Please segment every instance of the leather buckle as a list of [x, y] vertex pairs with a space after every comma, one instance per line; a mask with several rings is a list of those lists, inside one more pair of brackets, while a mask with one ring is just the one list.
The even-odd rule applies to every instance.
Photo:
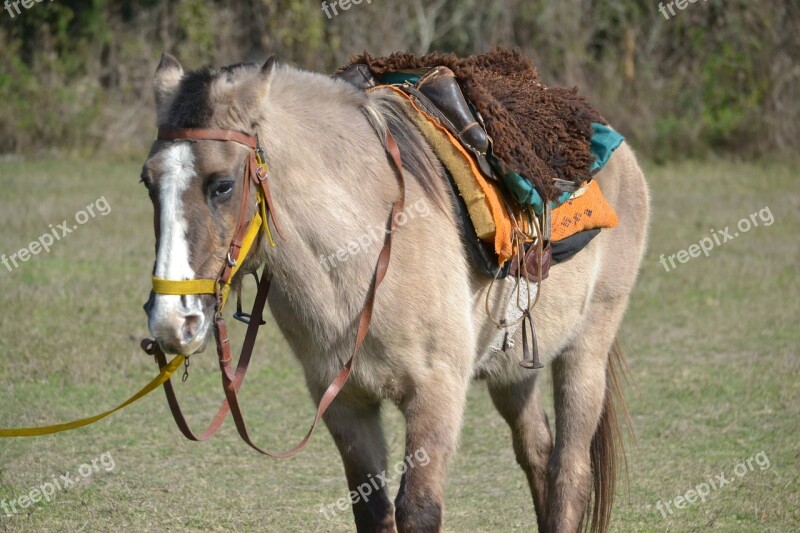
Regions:
[[[232, 314], [233, 318], [238, 321], [244, 324], [249, 325], [252, 319], [252, 315], [249, 313], [242, 312], [237, 304], [237, 311]], [[261, 319], [259, 323], [261, 325], [266, 325], [267, 323], [265, 320]]]
[[256, 158], [256, 162], [260, 165], [266, 165], [265, 159], [264, 152], [259, 143], [256, 147], [255, 150]]
[[267, 176], [269, 171], [268, 166], [265, 159], [265, 155], [263, 150], [259, 144], [256, 145], [255, 152], [256, 170], [255, 174], [259, 181], [263, 181]]
[[526, 277], [531, 281], [544, 281], [549, 275], [549, 271], [552, 264], [552, 248], [549, 242], [543, 247], [541, 259], [541, 279], [538, 278], [539, 268], [539, 258], [537, 254], [537, 248], [536, 244], [529, 244], [526, 250], [522, 244], [523, 250], [518, 250], [521, 258], [512, 258], [509, 270], [509, 275], [515, 277]]

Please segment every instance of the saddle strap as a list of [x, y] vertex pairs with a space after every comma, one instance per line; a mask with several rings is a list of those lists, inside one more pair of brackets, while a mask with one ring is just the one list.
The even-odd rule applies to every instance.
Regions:
[[[307, 446], [321, 418], [338, 395], [351, 375], [359, 351], [367, 335], [371, 321], [377, 291], [387, 272], [391, 254], [392, 235], [397, 228], [397, 217], [404, 210], [406, 193], [402, 162], [399, 149], [391, 132], [386, 129], [385, 148], [391, 159], [400, 187], [400, 197], [392, 206], [389, 224], [390, 230], [386, 236], [377, 261], [365, 304], [360, 314], [354, 348], [350, 357], [323, 395], [310, 428], [305, 436], [291, 449], [285, 452], [273, 452], [262, 448], [253, 443], [248, 433], [238, 398], [238, 392], [243, 382], [251, 357], [270, 285], [270, 279], [265, 271], [262, 277], [235, 373], [231, 373], [231, 363], [230, 345], [224, 320], [221, 316], [216, 319], [215, 333], [223, 385], [226, 398], [210, 425], [200, 436], [196, 436], [189, 427], [182, 412], [170, 380], [163, 383], [170, 409], [177, 425], [186, 438], [196, 441], [207, 440], [217, 431], [230, 411], [241, 438], [252, 448], [262, 454], [277, 458], [288, 458], [294, 456]], [[156, 342], [147, 351], [153, 353], [162, 368], [167, 364], [165, 355]]]

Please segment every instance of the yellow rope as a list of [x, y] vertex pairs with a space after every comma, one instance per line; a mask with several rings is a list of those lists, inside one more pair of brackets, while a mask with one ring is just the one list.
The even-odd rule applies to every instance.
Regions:
[[0, 429], [0, 437], [25, 437], [38, 436], [56, 433], [83, 427], [98, 421], [124, 408], [140, 399], [168, 381], [173, 374], [183, 363], [185, 359], [183, 355], [177, 355], [173, 360], [169, 362], [151, 382], [130, 398], [115, 408], [98, 415], [66, 423], [41, 427], [6, 429]]

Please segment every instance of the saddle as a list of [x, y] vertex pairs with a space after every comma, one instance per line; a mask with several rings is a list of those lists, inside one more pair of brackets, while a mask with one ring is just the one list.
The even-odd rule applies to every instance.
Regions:
[[473, 156], [479, 168], [487, 178], [494, 178], [487, 156], [490, 146], [490, 140], [480, 117], [473, 112], [464, 96], [452, 70], [443, 66], [395, 72], [383, 75], [380, 82], [366, 64], [355, 64], [348, 67], [337, 75], [362, 90], [366, 90], [381, 85], [399, 85], [404, 92], [415, 97], [426, 112], [437, 119]]
[[[352, 63], [335, 74], [363, 91], [389, 91], [398, 96], [408, 117], [417, 125], [443, 164], [450, 178], [457, 215], [461, 220], [472, 257], [482, 270], [493, 277], [539, 273], [545, 278], [551, 263], [567, 259], [588, 244], [601, 228], [617, 225], [616, 215], [591, 176], [604, 165], [623, 138], [605, 124], [593, 122], [586, 153], [591, 156], [591, 168], [587, 164], [583, 180], [552, 178], [548, 184], [556, 189], [556, 195], [541, 185], [542, 176], [533, 179], [518, 172], [496, 153], [506, 153], [496, 147], [481, 114], [474, 102], [466, 98], [462, 89], [464, 82], [449, 66], [438, 65], [392, 70], [388, 64], [416, 66], [430, 58], [403, 57], [401, 61], [391, 61], [396, 56], [374, 60], [365, 55], [366, 63]], [[540, 253], [532, 243], [540, 237], [545, 243]], [[444, 56], [455, 67], [452, 58]]]

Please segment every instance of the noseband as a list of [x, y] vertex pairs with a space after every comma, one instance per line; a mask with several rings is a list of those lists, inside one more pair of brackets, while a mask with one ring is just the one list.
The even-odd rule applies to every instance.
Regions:
[[[354, 349], [349, 359], [322, 396], [313, 422], [306, 436], [292, 449], [283, 453], [270, 452], [255, 445], [249, 437], [239, 403], [237, 393], [244, 379], [251, 357], [259, 327], [265, 323], [262, 316], [270, 285], [271, 278], [265, 267], [258, 285], [258, 289], [251, 313], [246, 316], [247, 330], [235, 373], [231, 368], [231, 350], [223, 312], [230, 291], [232, 280], [261, 234], [265, 233], [271, 245], [275, 246], [269, 227], [269, 215], [279, 237], [286, 239], [277, 223], [268, 184], [268, 168], [257, 137], [230, 130], [159, 128], [157, 140], [166, 141], [210, 141], [235, 142], [251, 149], [244, 168], [242, 201], [235, 231], [223, 265], [216, 279], [169, 280], [153, 277], [152, 286], [156, 294], [177, 295], [213, 294], [215, 298], [215, 316], [214, 333], [226, 400], [222, 404], [213, 420], [202, 434], [197, 437], [190, 429], [183, 415], [170, 379], [163, 384], [173, 418], [185, 437], [195, 441], [203, 441], [215, 434], [230, 411], [241, 438], [259, 453], [280, 458], [291, 457], [303, 449], [309, 442], [318, 422], [346, 383], [354, 367], [356, 356], [368, 333], [377, 289], [386, 275], [390, 258], [392, 236], [397, 227], [397, 217], [404, 210], [405, 190], [402, 164], [399, 149], [391, 133], [386, 129], [384, 145], [400, 185], [400, 197], [392, 206], [388, 230], [377, 260], [367, 297], [359, 317]], [[168, 365], [166, 356], [156, 340], [146, 339], [142, 341], [142, 349], [155, 358], [162, 370]], [[252, 218], [247, 220], [251, 181], [256, 185], [258, 208]], [[189, 359], [185, 356], [187, 367]]]

